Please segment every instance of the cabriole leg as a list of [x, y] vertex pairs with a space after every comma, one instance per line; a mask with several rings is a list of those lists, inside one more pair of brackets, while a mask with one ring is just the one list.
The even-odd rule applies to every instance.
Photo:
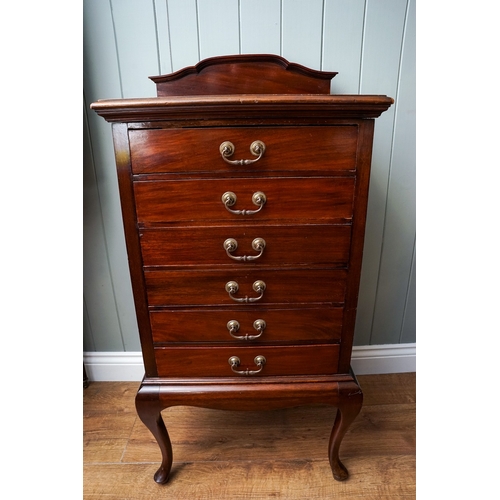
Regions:
[[330, 438], [329, 449], [329, 459], [334, 478], [339, 481], [347, 479], [349, 474], [346, 468], [339, 459], [339, 451], [342, 440], [349, 427], [361, 410], [363, 398], [362, 391], [358, 385], [350, 383], [346, 390], [341, 390], [337, 413]]
[[168, 481], [173, 459], [171, 442], [166, 428], [161, 415], [162, 408], [159, 399], [159, 387], [141, 386], [136, 396], [135, 400], [137, 413], [142, 421], [154, 436], [158, 444], [162, 454], [162, 462], [160, 467], [154, 475], [154, 480], [158, 483], [162, 484]]

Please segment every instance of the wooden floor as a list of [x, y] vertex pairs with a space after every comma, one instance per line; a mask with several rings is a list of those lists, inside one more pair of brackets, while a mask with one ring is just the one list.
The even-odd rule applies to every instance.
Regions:
[[330, 407], [311, 407], [259, 412], [234, 412], [182, 407], [176, 407], [164, 410], [163, 417], [172, 440], [174, 459], [170, 482], [165, 485], [157, 485], [152, 477], [159, 465], [160, 453], [155, 440], [136, 415], [133, 399], [140, 383], [95, 382], [84, 390], [84, 481], [84, 499], [127, 500], [170, 499], [213, 500], [282, 499], [290, 500], [343, 499], [414, 499], [416, 494], [415, 433], [416, 398], [414, 373], [358, 376], [364, 395], [364, 406], [344, 438], [340, 456], [350, 473], [350, 478], [344, 482], [334, 481], [328, 462], [327, 446], [336, 411]]

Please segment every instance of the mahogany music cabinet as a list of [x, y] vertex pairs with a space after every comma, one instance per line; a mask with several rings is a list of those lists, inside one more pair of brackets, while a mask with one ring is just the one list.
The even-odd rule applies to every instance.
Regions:
[[172, 448], [160, 411], [175, 404], [230, 410], [264, 410], [315, 404], [335, 405], [338, 409], [329, 441], [328, 455], [335, 480], [346, 480], [348, 473], [338, 456], [343, 435], [362, 407], [362, 392], [350, 366], [362, 258], [374, 122], [394, 101], [385, 95], [330, 95], [330, 82], [336, 73], [315, 71], [272, 55], [242, 55], [211, 58], [167, 76], [150, 77], [157, 85], [157, 98], [104, 100], [91, 104], [94, 110], [112, 124], [121, 203], [131, 277], [146, 375], [135, 398], [138, 415], [155, 437], [162, 452], [162, 463], [154, 478], [158, 483], [167, 482], [172, 463]]

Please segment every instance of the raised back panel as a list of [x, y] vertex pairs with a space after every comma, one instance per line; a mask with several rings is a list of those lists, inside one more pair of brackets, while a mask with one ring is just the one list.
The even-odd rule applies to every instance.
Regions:
[[257, 94], [330, 94], [330, 81], [338, 73], [330, 72], [316, 71], [294, 63], [290, 63], [284, 58], [274, 55], [234, 55], [205, 59], [194, 66], [185, 68], [169, 75], [150, 77], [156, 84], [158, 97], [181, 95]]

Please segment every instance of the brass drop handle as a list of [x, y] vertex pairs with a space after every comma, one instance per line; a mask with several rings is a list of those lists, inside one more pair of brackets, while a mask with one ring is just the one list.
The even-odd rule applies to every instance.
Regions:
[[227, 324], [227, 328], [231, 336], [236, 339], [241, 340], [246, 340], [244, 341], [253, 340], [259, 338], [263, 333], [267, 325], [265, 321], [261, 319], [256, 319], [253, 324], [253, 328], [259, 332], [257, 335], [248, 335], [250, 334], [242, 335], [235, 335], [235, 333], [239, 331], [240, 325], [238, 321], [234, 320], [230, 320]]
[[255, 238], [252, 242], [252, 247], [254, 250], [259, 252], [259, 254], [254, 256], [235, 256], [231, 254], [238, 248], [238, 244], [236, 240], [232, 238], [229, 238], [224, 241], [224, 248], [228, 256], [233, 259], [239, 261], [252, 261], [257, 259], [262, 256], [264, 250], [266, 246], [266, 241], [262, 238]]
[[234, 214], [241, 215], [251, 215], [261, 211], [263, 207], [267, 200], [266, 196], [263, 192], [259, 191], [255, 192], [252, 196], [252, 200], [253, 204], [259, 207], [257, 210], [234, 210], [230, 208], [236, 204], [237, 198], [236, 193], [229, 191], [223, 194], [221, 198], [224, 205], [228, 211]]
[[248, 370], [250, 369], [242, 370], [235, 369], [240, 366], [241, 362], [237, 356], [233, 356], [228, 359], [228, 362], [231, 367], [232, 371], [238, 374], [243, 375], [253, 375], [261, 372], [263, 368], [266, 363], [266, 359], [263, 355], [259, 355], [254, 358], [254, 362], [258, 368], [257, 370]]
[[250, 297], [246, 296], [242, 298], [237, 298], [232, 295], [237, 293], [239, 289], [238, 283], [234, 281], [230, 281], [226, 283], [225, 288], [231, 298], [236, 302], [249, 303], [255, 302], [259, 300], [263, 297], [266, 286], [265, 282], [261, 280], [256, 280], [252, 286], [253, 290], [261, 294], [257, 297]]
[[221, 155], [225, 162], [232, 165], [249, 165], [254, 163], [261, 159], [265, 151], [266, 147], [264, 143], [259, 140], [255, 140], [250, 146], [250, 151], [252, 155], [257, 156], [257, 159], [247, 160], [248, 159], [240, 160], [229, 160], [228, 158], [232, 156], [235, 150], [235, 146], [229, 141], [225, 141], [220, 145], [219, 150]]

